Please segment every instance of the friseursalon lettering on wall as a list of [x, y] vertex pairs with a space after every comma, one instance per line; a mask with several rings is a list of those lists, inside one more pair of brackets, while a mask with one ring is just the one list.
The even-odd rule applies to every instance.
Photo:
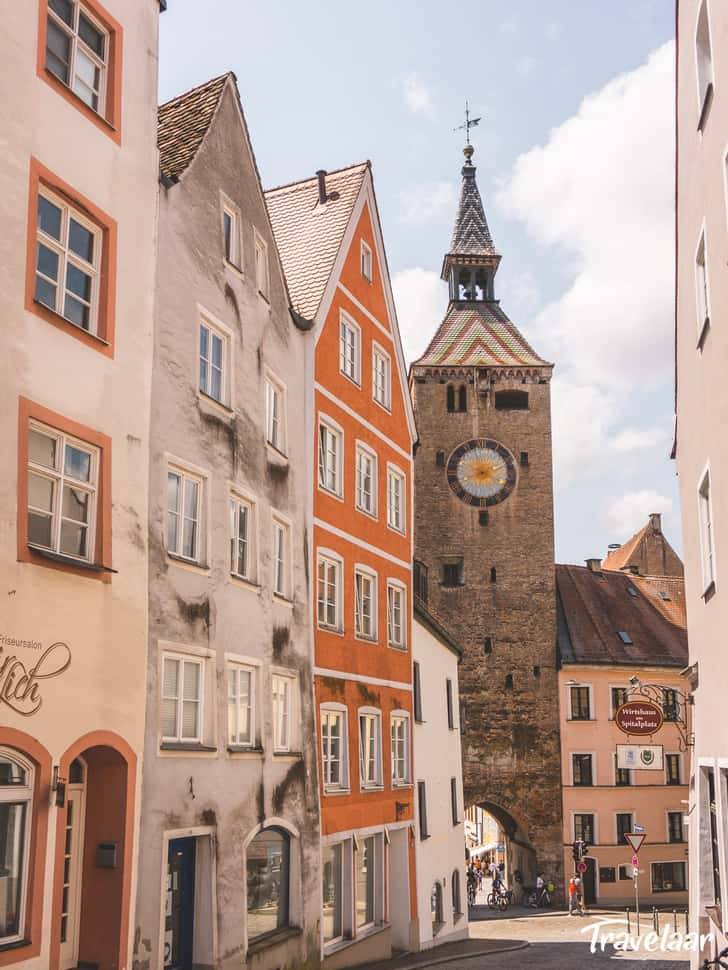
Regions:
[[[0, 635], [0, 705], [5, 705], [21, 716], [32, 716], [41, 709], [43, 702], [42, 682], [56, 678], [65, 672], [71, 664], [71, 650], [65, 642], [57, 641], [44, 648], [43, 642]], [[20, 650], [31, 651], [36, 655], [21, 658], [18, 654]]]

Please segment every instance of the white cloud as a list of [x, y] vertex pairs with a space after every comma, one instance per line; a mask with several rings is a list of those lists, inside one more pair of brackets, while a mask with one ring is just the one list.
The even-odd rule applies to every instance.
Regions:
[[659, 448], [668, 450], [670, 439], [670, 428], [659, 425], [645, 428], [627, 427], [619, 431], [613, 439], [612, 446], [615, 450], [621, 452], [644, 451]]
[[423, 183], [412, 185], [400, 193], [400, 217], [402, 221], [419, 224], [423, 224], [445, 218], [452, 219], [456, 208], [457, 198], [457, 188], [452, 182], [444, 182]]
[[536, 59], [528, 55], [524, 55], [516, 61], [516, 69], [519, 74], [524, 77], [527, 77], [531, 75], [539, 63]]
[[577, 479], [596, 474], [608, 459], [608, 437], [612, 426], [619, 414], [619, 406], [613, 396], [594, 385], [572, 381], [556, 374], [552, 382], [552, 426], [555, 482], [559, 488], [564, 488]]
[[412, 72], [402, 77], [402, 91], [406, 105], [412, 113], [432, 117], [435, 113], [434, 102], [430, 91], [420, 75], [416, 72]]
[[659, 493], [654, 489], [649, 488], [628, 493], [616, 498], [609, 500], [606, 506], [604, 518], [613, 531], [617, 541], [624, 542], [645, 525], [650, 513], [671, 513], [673, 506], [672, 499]]
[[447, 304], [447, 289], [436, 272], [417, 267], [404, 270], [394, 275], [392, 282], [399, 326], [406, 360], [409, 364], [423, 353], [443, 319]]

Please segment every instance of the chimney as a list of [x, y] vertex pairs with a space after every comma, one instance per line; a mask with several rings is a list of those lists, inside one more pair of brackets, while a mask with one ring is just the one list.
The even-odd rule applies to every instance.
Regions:
[[327, 200], [326, 177], [326, 170], [318, 170], [316, 173], [318, 181], [319, 204], [324, 205]]
[[661, 534], [661, 513], [651, 513], [649, 516], [651, 526], [653, 530], [656, 534]]
[[601, 559], [597, 558], [590, 558], [585, 560], [587, 567], [590, 571], [596, 575], [602, 575], [602, 566]]

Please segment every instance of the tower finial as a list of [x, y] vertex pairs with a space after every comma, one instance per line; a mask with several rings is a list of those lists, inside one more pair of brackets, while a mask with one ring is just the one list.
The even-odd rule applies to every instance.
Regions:
[[470, 129], [478, 125], [482, 119], [482, 116], [477, 118], [471, 118], [470, 115], [468, 102], [466, 99], [465, 108], [465, 123], [453, 129], [455, 131], [466, 130], [466, 145], [464, 149], [464, 153], [466, 158], [466, 164], [470, 164], [474, 150], [470, 142]]

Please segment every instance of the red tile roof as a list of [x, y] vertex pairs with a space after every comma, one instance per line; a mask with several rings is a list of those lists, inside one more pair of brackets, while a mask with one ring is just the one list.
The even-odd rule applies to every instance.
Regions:
[[158, 142], [161, 172], [165, 177], [176, 179], [180, 177], [192, 161], [207, 131], [228, 78], [235, 80], [233, 74], [229, 72], [201, 85], [161, 105], [158, 110]]
[[662, 531], [660, 514], [653, 514], [644, 527], [618, 548], [610, 551], [603, 561], [603, 568], [612, 571], [636, 567], [641, 575], [673, 575], [679, 577], [684, 575], [683, 564], [667, 540]]
[[265, 195], [271, 222], [288, 284], [293, 309], [311, 321], [315, 317], [335, 263], [352, 211], [371, 163], [367, 161], [326, 174], [327, 201], [323, 206], [319, 201], [318, 181], [316, 177], [266, 190]]

